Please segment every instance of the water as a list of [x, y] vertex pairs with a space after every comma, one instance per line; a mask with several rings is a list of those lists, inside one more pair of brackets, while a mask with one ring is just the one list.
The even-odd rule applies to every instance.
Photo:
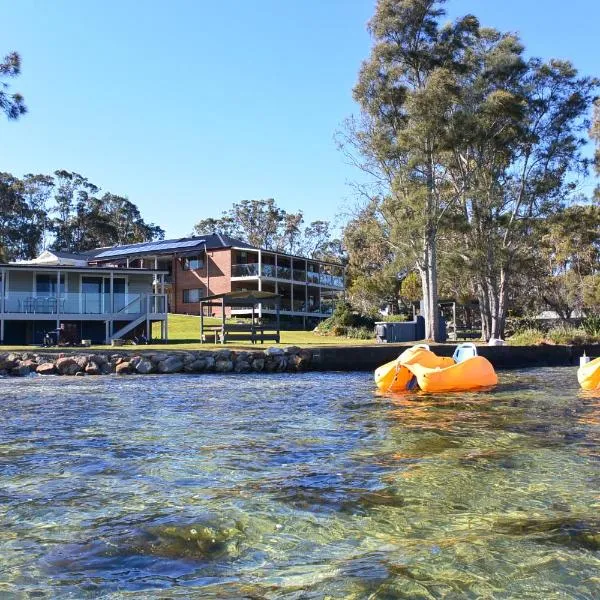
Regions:
[[600, 397], [578, 391], [574, 369], [538, 369], [503, 374], [497, 391], [475, 394], [376, 397], [369, 374], [319, 374], [259, 376], [173, 376], [6, 379], [0, 381], [0, 598], [374, 598], [599, 598], [600, 590]]

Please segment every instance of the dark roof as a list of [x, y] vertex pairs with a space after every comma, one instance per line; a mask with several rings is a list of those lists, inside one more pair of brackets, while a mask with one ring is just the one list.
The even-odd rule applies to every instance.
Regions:
[[188, 253], [196, 249], [204, 249], [205, 245], [207, 249], [213, 249], [228, 248], [233, 246], [253, 249], [253, 246], [237, 239], [217, 233], [213, 233], [205, 236], [199, 236], [179, 238], [167, 240], [159, 240], [148, 242], [104, 248], [99, 248], [93, 251], [90, 258], [95, 260], [102, 259], [116, 258], [137, 255], [161, 255], [177, 253]]
[[102, 271], [118, 273], [140, 273], [144, 274], [155, 273], [168, 274], [168, 271], [160, 269], [136, 268], [131, 268], [99, 267], [93, 265], [87, 266], [55, 265], [51, 265], [34, 263], [0, 263], [0, 268], [38, 271], [42, 270], [57, 271], [61, 270], [68, 271], [82, 271], [89, 272]]

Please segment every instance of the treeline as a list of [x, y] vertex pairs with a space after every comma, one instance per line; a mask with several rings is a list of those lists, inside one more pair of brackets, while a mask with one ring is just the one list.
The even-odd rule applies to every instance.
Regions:
[[221, 217], [203, 219], [194, 226], [194, 235], [200, 235], [217, 232], [246, 241], [248, 243], [261, 248], [324, 260], [340, 260], [343, 254], [340, 240], [334, 237], [331, 225], [328, 221], [318, 220], [305, 225], [302, 210], [291, 214], [278, 206], [273, 198], [245, 200], [233, 204], [232, 208], [222, 213]]
[[[446, 23], [442, 0], [379, 0], [369, 27], [374, 43], [371, 53], [361, 67], [354, 94], [361, 116], [349, 120], [339, 139], [342, 150], [368, 175], [369, 183], [360, 188], [367, 202], [347, 226], [344, 238], [349, 255], [351, 295], [357, 303], [399, 296], [404, 275], [414, 270], [419, 279], [408, 277], [407, 286], [424, 299], [427, 337], [436, 338], [439, 299], [477, 300], [484, 338], [503, 337], [508, 314], [546, 304], [565, 315], [575, 308], [593, 305], [598, 280], [598, 200], [580, 198], [577, 185], [591, 164], [583, 149], [589, 141], [589, 116], [598, 88], [598, 80], [581, 76], [569, 61], [526, 58], [523, 43], [516, 35], [481, 26], [473, 14]], [[598, 122], [592, 135], [600, 136]]]
[[35, 258], [44, 248], [80, 252], [99, 247], [140, 242], [164, 238], [164, 232], [161, 228], [143, 219], [137, 206], [127, 198], [107, 192], [101, 193], [101, 189], [80, 174], [59, 169], [53, 175], [29, 174], [21, 178], [8, 173], [0, 173], [0, 260], [4, 261]]

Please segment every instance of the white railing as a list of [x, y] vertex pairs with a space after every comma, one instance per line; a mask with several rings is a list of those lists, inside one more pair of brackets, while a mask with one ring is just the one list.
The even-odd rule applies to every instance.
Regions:
[[93, 293], [62, 293], [58, 295], [34, 294], [30, 292], [10, 292], [0, 299], [0, 312], [16, 314], [46, 314], [50, 315], [71, 314], [83, 315], [106, 314], [117, 314], [132, 315], [147, 312], [157, 314], [166, 314], [166, 295], [160, 294]]

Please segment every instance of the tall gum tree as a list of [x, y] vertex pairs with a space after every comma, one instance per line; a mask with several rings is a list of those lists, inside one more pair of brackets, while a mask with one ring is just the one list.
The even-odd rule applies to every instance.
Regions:
[[373, 187], [369, 193], [385, 231], [384, 240], [395, 251], [413, 263], [421, 276], [427, 338], [437, 340], [439, 336], [437, 257], [437, 241], [440, 223], [462, 194], [450, 185], [444, 158], [451, 149], [452, 136], [455, 129], [453, 122], [459, 95], [458, 80], [463, 69], [465, 50], [471, 45], [479, 27], [477, 20], [470, 15], [440, 28], [439, 22], [444, 13], [441, 0], [379, 0], [368, 28], [375, 42], [370, 56], [362, 65], [353, 94], [361, 109], [361, 118], [348, 120], [346, 128], [340, 139], [340, 147], [362, 169], [372, 177]]
[[482, 320], [483, 338], [503, 337], [514, 281], [530, 268], [536, 243], [537, 223], [559, 212], [571, 201], [578, 176], [586, 171], [589, 162], [582, 153], [586, 140], [584, 134], [589, 124], [586, 119], [596, 86], [596, 80], [579, 76], [570, 62], [552, 60], [547, 63], [535, 58], [525, 61], [522, 56], [523, 48], [516, 36], [503, 34], [493, 30], [481, 30], [477, 43], [470, 49], [465, 72], [460, 86], [462, 111], [458, 120], [465, 135], [456, 139], [448, 168], [455, 188], [462, 190], [460, 206], [465, 235], [462, 255], [465, 266], [472, 274], [477, 288]]

